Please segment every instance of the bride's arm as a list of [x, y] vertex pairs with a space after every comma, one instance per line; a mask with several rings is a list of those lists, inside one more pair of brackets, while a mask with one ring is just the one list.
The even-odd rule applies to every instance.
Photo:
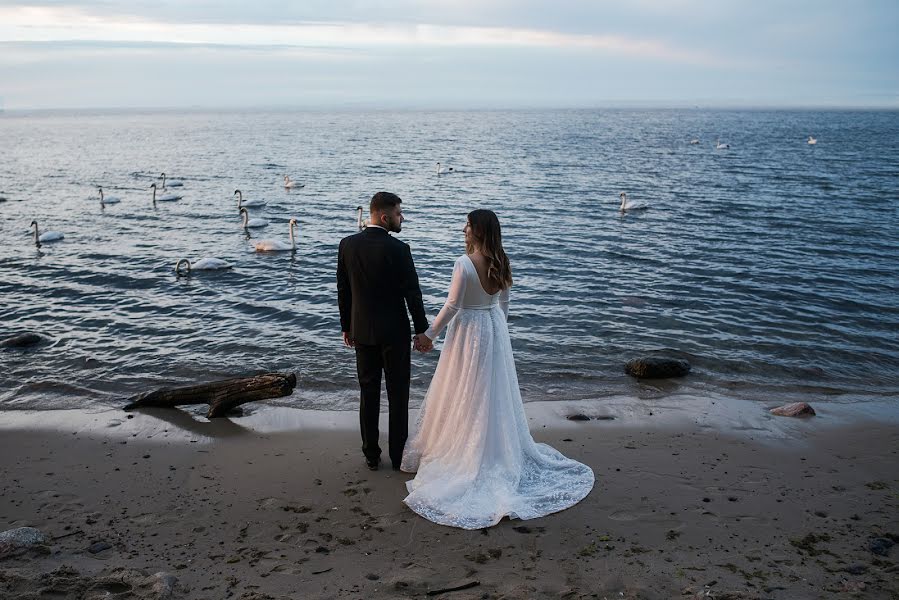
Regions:
[[446, 301], [443, 307], [425, 334], [429, 339], [434, 340], [449, 323], [460, 309], [465, 290], [465, 274], [462, 259], [457, 259], [453, 271], [452, 279]]
[[510, 297], [510, 288], [508, 287], [501, 290], [499, 301], [506, 320], [508, 322], [509, 309]]

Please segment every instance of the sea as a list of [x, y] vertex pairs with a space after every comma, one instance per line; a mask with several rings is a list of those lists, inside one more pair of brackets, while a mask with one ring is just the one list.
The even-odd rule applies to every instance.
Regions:
[[[684, 394], [725, 396], [767, 403], [806, 398], [822, 403], [899, 399], [899, 111], [785, 110], [717, 110], [694, 108], [500, 111], [376, 111], [208, 110], [3, 112], [0, 116], [0, 338], [28, 331], [45, 336], [32, 350], [0, 350], [0, 410], [100, 409], [121, 406], [128, 396], [158, 388], [275, 371], [297, 373], [296, 393], [268, 404], [327, 410], [352, 410], [358, 403], [354, 353], [341, 344], [335, 277], [338, 243], [357, 231], [357, 211], [379, 190], [400, 195], [407, 220], [398, 236], [411, 247], [430, 319], [444, 303], [454, 262], [464, 251], [462, 227], [470, 210], [487, 207], [498, 214], [514, 277], [509, 326], [524, 401], [601, 400], [621, 396], [664, 398]], [[637, 381], [624, 373], [625, 361], [650, 354], [688, 359], [693, 372], [678, 380]], [[413, 356], [412, 405], [422, 400], [439, 357], [439, 351]], [[257, 254], [251, 243], [263, 238], [287, 242], [289, 219], [296, 218], [296, 253]], [[264, 201], [249, 216], [270, 221], [264, 229], [243, 230], [234, 191], [240, 189], [244, 200]], [[176, 275], [176, 261], [221, 258], [233, 268]], [[178, 201], [153, 203], [151, 184], [161, 185], [161, 173], [184, 184], [164, 191], [184, 196]], [[61, 231], [65, 239], [35, 247], [32, 220], [44, 231]], [[620, 192], [645, 209], [620, 212]], [[98, 187], [121, 202], [100, 206]], [[285, 189], [285, 174], [304, 186]], [[437, 162], [454, 172], [438, 176]]]

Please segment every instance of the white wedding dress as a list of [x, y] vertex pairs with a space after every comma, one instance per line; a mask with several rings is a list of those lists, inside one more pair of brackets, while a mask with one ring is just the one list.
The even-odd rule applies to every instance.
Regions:
[[568, 458], [546, 444], [535, 443], [530, 433], [522, 402], [507, 325], [509, 290], [504, 290], [493, 295], [486, 294], [471, 259], [466, 254], [455, 262], [450, 290], [445, 305], [426, 334], [433, 340], [448, 325], [446, 337], [432, 381], [421, 408], [416, 426], [406, 445], [401, 470], [418, 474], [406, 484], [409, 493], [404, 502], [417, 514], [436, 523], [467, 529], [486, 528], [499, 522], [503, 517], [531, 519], [569, 508], [587, 496], [594, 484], [594, 475], [590, 467]]

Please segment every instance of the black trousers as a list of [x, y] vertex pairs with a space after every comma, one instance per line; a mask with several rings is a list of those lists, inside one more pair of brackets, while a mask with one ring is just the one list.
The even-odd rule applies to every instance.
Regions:
[[388, 451], [392, 464], [398, 467], [401, 463], [403, 451], [408, 435], [408, 413], [411, 360], [410, 340], [401, 340], [387, 344], [371, 345], [355, 344], [358, 381], [360, 386], [360, 424], [362, 439], [362, 450], [365, 457], [371, 460], [378, 460], [381, 453], [379, 443], [379, 425], [381, 376], [384, 372], [389, 408], [389, 426]]

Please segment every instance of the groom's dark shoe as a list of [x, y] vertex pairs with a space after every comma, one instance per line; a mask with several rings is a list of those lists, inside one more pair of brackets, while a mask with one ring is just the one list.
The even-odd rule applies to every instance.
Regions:
[[378, 470], [379, 466], [380, 460], [379, 458], [368, 458], [366, 457], [365, 461], [368, 469], [374, 471]]

